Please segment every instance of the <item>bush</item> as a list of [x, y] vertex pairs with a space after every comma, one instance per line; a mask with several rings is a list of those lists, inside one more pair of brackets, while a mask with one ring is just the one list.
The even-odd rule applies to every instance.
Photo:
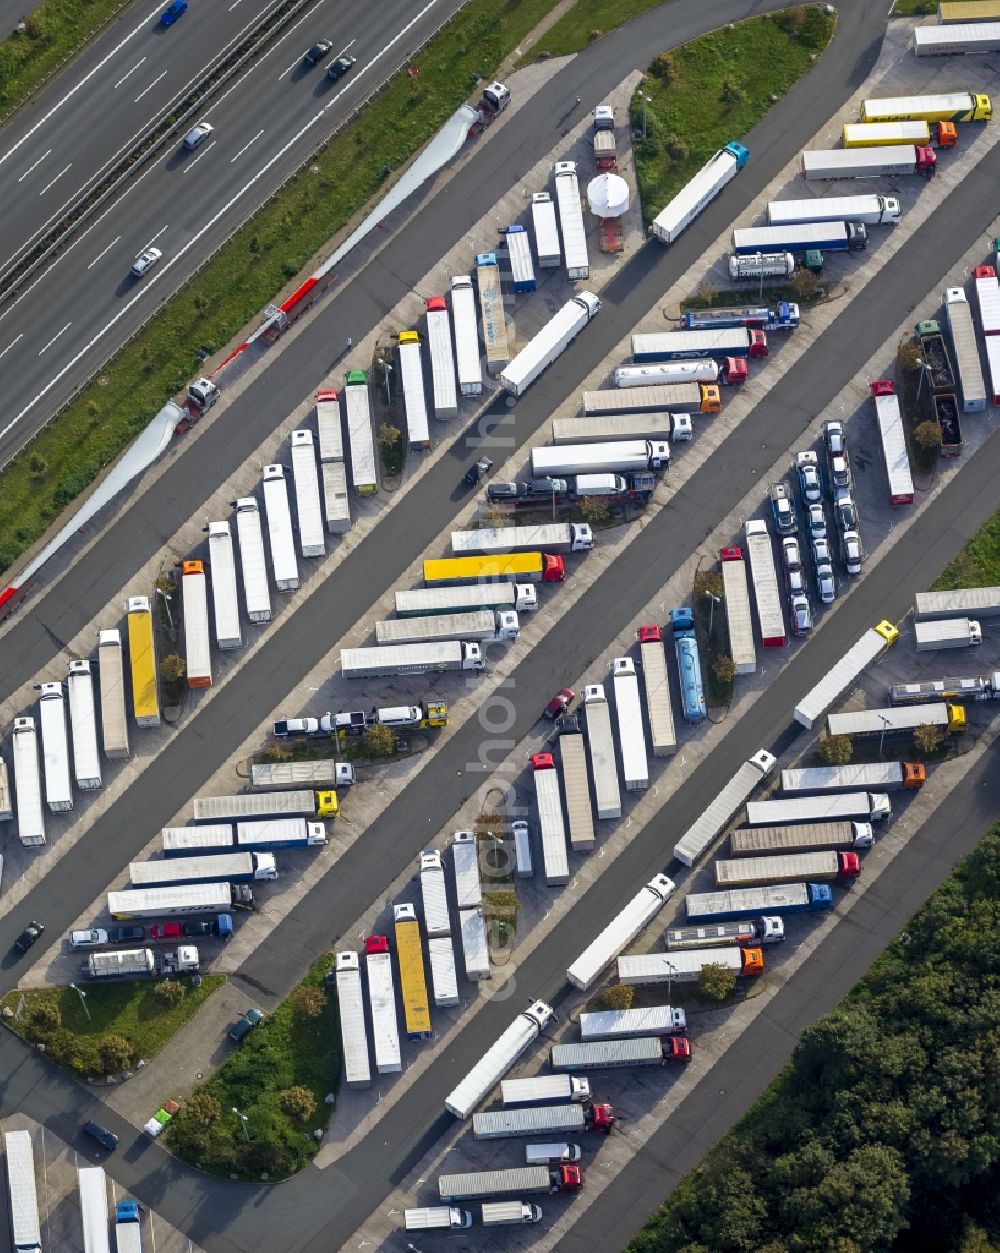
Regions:
[[699, 599], [711, 596], [721, 600], [724, 595], [724, 585], [721, 573], [715, 570], [701, 570], [696, 573], [694, 583], [695, 596]]
[[673, 56], [669, 53], [661, 53], [654, 58], [649, 67], [650, 73], [661, 81], [665, 87], [669, 87], [677, 80], [677, 65]]
[[729, 655], [720, 655], [715, 660], [712, 667], [715, 678], [722, 685], [732, 685], [736, 675], [736, 664]]
[[317, 1104], [315, 1097], [308, 1089], [299, 1085], [295, 1085], [282, 1091], [279, 1095], [279, 1102], [283, 1110], [291, 1117], [303, 1122], [311, 1118], [315, 1112]]
[[611, 520], [611, 513], [603, 498], [592, 496], [587, 496], [582, 499], [580, 504], [581, 514], [585, 521], [593, 525], [605, 525]]
[[801, 265], [795, 272], [790, 281], [790, 285], [801, 303], [815, 299], [819, 293], [821, 288], [820, 280], [814, 272]]
[[202, 1128], [208, 1128], [219, 1122], [222, 1112], [221, 1105], [219, 1101], [207, 1093], [201, 1092], [191, 1096], [185, 1104], [182, 1111], [183, 1119], [190, 1122], [194, 1126]]
[[926, 420], [921, 422], [914, 428], [913, 435], [914, 440], [919, 447], [929, 451], [940, 447], [942, 440], [942, 431], [939, 423], [934, 420]]
[[168, 979], [155, 985], [154, 994], [157, 1001], [168, 1008], [173, 1008], [183, 999], [184, 989], [181, 983], [172, 979]]
[[731, 111], [746, 101], [745, 93], [733, 80], [725, 79], [721, 86], [719, 100], [727, 110]]
[[626, 984], [617, 984], [608, 988], [601, 998], [602, 1007], [607, 1010], [623, 1011], [631, 1008], [634, 1000], [634, 986]]
[[130, 1041], [121, 1035], [110, 1034], [101, 1038], [97, 1046], [98, 1056], [104, 1073], [111, 1074], [128, 1069], [133, 1063], [135, 1056], [133, 1047]]
[[821, 738], [818, 751], [823, 764], [830, 766], [845, 765], [851, 763], [853, 756], [853, 744], [849, 736], [843, 735], [830, 736], [828, 735]]
[[675, 134], [669, 134], [664, 141], [664, 147], [669, 156], [674, 160], [680, 162], [686, 161], [690, 155], [690, 148], [687, 142], [681, 137]]
[[363, 749], [366, 755], [372, 758], [388, 758], [394, 756], [396, 751], [396, 738], [393, 730], [389, 727], [377, 723], [367, 727], [362, 738]]
[[41, 1040], [55, 1031], [61, 1026], [61, 1013], [59, 1007], [54, 1001], [44, 1000], [39, 1000], [29, 1006], [26, 1019], [29, 1038]]
[[736, 976], [735, 972], [725, 967], [713, 963], [703, 967], [698, 980], [699, 992], [706, 1001], [721, 1002], [725, 1000], [734, 992], [736, 985]]
[[314, 985], [302, 985], [293, 993], [292, 1002], [295, 1012], [303, 1017], [312, 1018], [318, 1017], [323, 1011], [326, 1006], [327, 1000], [326, 994], [322, 988]]
[[178, 654], [174, 653], [164, 657], [160, 664], [160, 679], [166, 685], [171, 687], [180, 684], [186, 677], [187, 671], [185, 659]]
[[944, 732], [937, 726], [925, 724], [914, 729], [913, 740], [915, 748], [919, 754], [924, 755], [932, 754], [940, 748], [944, 739]]
[[65, 1028], [59, 1028], [45, 1043], [47, 1052], [54, 1061], [78, 1075], [89, 1075], [99, 1073], [102, 1069], [102, 1062], [99, 1055], [97, 1042], [92, 1038], [79, 1036]]

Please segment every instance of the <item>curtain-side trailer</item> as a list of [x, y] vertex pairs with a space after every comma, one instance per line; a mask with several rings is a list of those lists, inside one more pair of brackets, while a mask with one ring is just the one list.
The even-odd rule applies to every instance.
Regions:
[[325, 556], [325, 530], [320, 500], [319, 483], [312, 431], [300, 428], [291, 433], [291, 456], [300, 552], [304, 558], [321, 557]]
[[[631, 340], [633, 360], [638, 364], [681, 362], [687, 363], [703, 359], [721, 360], [768, 356], [767, 334], [762, 330], [741, 326], [706, 329], [673, 330], [662, 332], [634, 334]], [[720, 371], [709, 369], [707, 378], [696, 372], [695, 377], [683, 378], [679, 381], [716, 382]], [[733, 370], [741, 379], [745, 376], [743, 370]]]
[[475, 263], [487, 367], [488, 373], [496, 376], [508, 364], [510, 357], [499, 267], [494, 253], [483, 253], [476, 256]]
[[723, 579], [724, 595], [731, 657], [737, 674], [750, 674], [756, 672], [756, 658], [746, 566], [741, 549], [737, 546], [723, 548], [720, 552], [720, 563]]
[[546, 883], [551, 886], [568, 882], [569, 874], [565, 827], [558, 775], [552, 753], [537, 753], [531, 757], [532, 770], [539, 820], [539, 830], [543, 856], [543, 864]]
[[589, 258], [575, 161], [555, 162], [553, 172], [559, 219], [568, 278], [572, 280], [585, 279], [589, 276]]
[[342, 462], [344, 458], [344, 446], [339, 393], [333, 388], [320, 388], [316, 393], [317, 433], [317, 447], [320, 462]]
[[1000, 285], [998, 281], [996, 269], [993, 265], [982, 265], [974, 268], [973, 277], [980, 328], [984, 337], [1000, 335]]
[[562, 262], [562, 253], [557, 224], [555, 207], [548, 191], [532, 194], [531, 213], [539, 268], [558, 268]]
[[73, 810], [73, 796], [63, 688], [61, 683], [43, 683], [39, 688], [39, 717], [44, 763], [45, 795], [48, 808], [53, 813]]
[[371, 1073], [358, 952], [342, 951], [335, 954], [335, 975], [342, 1047], [344, 1080], [349, 1088], [367, 1088], [371, 1086]]
[[99, 631], [98, 640], [98, 665], [102, 738], [105, 756], [110, 760], [127, 759], [129, 755], [129, 746], [125, 697], [124, 667], [120, 632], [117, 628]]
[[515, 293], [523, 293], [535, 290], [536, 282], [529, 235], [525, 227], [521, 225], [512, 225], [507, 228], [505, 235], [512, 276], [512, 283]]
[[988, 619], [1000, 617], [1000, 587], [982, 587], [978, 588], [962, 588], [945, 591], [919, 592], [915, 594], [914, 606], [916, 617], [923, 619], [938, 619], [962, 616], [973, 616], [977, 619]]
[[216, 643], [220, 650], [226, 651], [241, 647], [242, 643], [235, 560], [230, 523], [226, 521], [217, 521], [208, 524], [209, 564], [214, 615], [214, 630]]
[[181, 886], [198, 883], [229, 882], [252, 882], [258, 880], [272, 880], [277, 878], [277, 869], [274, 854], [231, 851], [216, 854], [196, 855], [189, 857], [156, 859], [146, 862], [130, 862], [128, 869], [130, 886], [135, 888]]
[[929, 145], [931, 141], [931, 129], [928, 121], [916, 120], [904, 120], [891, 122], [871, 123], [851, 123], [843, 125], [842, 136], [843, 148], [849, 150], [871, 147], [904, 145]]
[[126, 603], [133, 713], [137, 725], [141, 727], [156, 726], [160, 724], [157, 662], [150, 601], [148, 597], [131, 597]]
[[777, 253], [788, 252], [793, 254], [818, 250], [824, 252], [852, 252], [864, 250], [867, 245], [867, 231], [864, 224], [841, 221], [798, 224], [783, 226], [769, 226], [735, 229], [732, 234], [732, 247], [735, 254]]
[[344, 393], [348, 439], [350, 454], [351, 484], [356, 494], [362, 496], [376, 494], [379, 482], [376, 465], [375, 445], [372, 429], [371, 407], [367, 374], [361, 370], [354, 370], [345, 375], [345, 389]]
[[537, 608], [537, 592], [531, 584], [472, 584], [454, 587], [431, 587], [395, 592], [395, 611], [397, 618], [440, 616], [464, 613], [488, 611], [495, 613], [512, 612], [530, 612]]
[[366, 939], [366, 967], [372, 1026], [372, 1040], [376, 1069], [379, 1074], [399, 1073], [402, 1069], [391, 955], [387, 936], [374, 935]]
[[31, 1134], [26, 1129], [4, 1132], [4, 1142], [13, 1245], [13, 1253], [42, 1253], [39, 1212], [38, 1208], [35, 1167]]
[[81, 1213], [84, 1253], [110, 1253], [108, 1202], [106, 1176], [102, 1167], [79, 1167], [78, 1172], [78, 1185]]
[[405, 1029], [409, 1039], [428, 1038], [432, 1033], [420, 927], [414, 906], [409, 903], [393, 905], [396, 948], [400, 979], [400, 998], [403, 1009]]
[[935, 150], [928, 144], [910, 144], [806, 151], [802, 153], [802, 170], [805, 180], [832, 180], [850, 178], [896, 177], [901, 175], [918, 174], [929, 178], [936, 173], [937, 163]]
[[284, 468], [276, 463], [263, 468], [263, 493], [271, 556], [271, 567], [276, 587], [280, 591], [287, 592], [299, 588], [299, 577]]
[[947, 734], [964, 730], [966, 722], [964, 706], [945, 702], [933, 702], [911, 706], [863, 710], [827, 715], [828, 735], [845, 735], [879, 740], [886, 735], [912, 733], [921, 725], [932, 725]]
[[597, 443], [639, 440], [648, 441], [665, 441], [670, 439], [673, 427], [670, 412], [631, 413], [593, 417], [556, 418], [552, 422], [552, 441], [555, 445], [579, 443]]
[[622, 815], [621, 802], [609, 708], [603, 684], [594, 684], [585, 686], [584, 706], [588, 747], [595, 795], [596, 813], [599, 820], [618, 819]]
[[95, 790], [102, 786], [93, 680], [89, 660], [70, 661], [67, 685], [73, 755], [74, 773], [76, 784], [81, 790]]
[[906, 443], [904, 425], [894, 384], [887, 380], [876, 380], [871, 385], [871, 393], [874, 401], [876, 424], [884, 459], [889, 489], [889, 503], [894, 506], [910, 504], [914, 501], [914, 489]]
[[427, 450], [431, 446], [420, 340], [418, 332], [410, 330], [399, 333], [397, 350], [407, 426], [407, 435], [409, 447], [414, 450]]
[[575, 729], [571, 730], [564, 724], [558, 738], [570, 844], [572, 851], [587, 852], [593, 848], [596, 841], [593, 820], [593, 813], [583, 736]]
[[26, 847], [37, 847], [45, 845], [45, 822], [37, 735], [34, 717], [14, 718], [12, 748], [18, 834], [21, 844]]
[[849, 881], [860, 876], [861, 865], [858, 853], [851, 851], [813, 850], [808, 852], [752, 857], [730, 860], [718, 860], [714, 863], [716, 886], [722, 890], [740, 887], [764, 886], [803, 882]]
[[207, 822], [249, 819], [261, 817], [335, 817], [337, 812], [337, 794], [331, 791], [296, 790], [264, 793], [244, 793], [206, 797], [196, 797], [193, 802], [194, 822]]
[[945, 289], [944, 300], [946, 319], [952, 343], [953, 355], [962, 401], [963, 412], [978, 412], [986, 409], [987, 399], [977, 341], [970, 308], [963, 287], [953, 287]]
[[319, 389], [316, 394], [317, 422], [317, 448], [319, 457], [323, 502], [323, 520], [329, 534], [342, 534], [351, 529], [351, 519], [346, 466], [344, 462], [344, 446], [339, 395], [335, 389]]
[[677, 741], [665, 652], [660, 627], [656, 625], [639, 626], [637, 633], [640, 649], [640, 661], [643, 677], [653, 756], [662, 757], [671, 755], [677, 751]]
[[203, 563], [194, 559], [182, 562], [182, 575], [181, 579], [187, 685], [192, 689], [212, 687], [211, 645], [208, 610], [207, 584]]
[[451, 301], [455, 340], [455, 358], [459, 390], [463, 396], [477, 396], [482, 394], [483, 389], [481, 360], [479, 345], [475, 294], [471, 277], [467, 275], [451, 277]]
[[614, 658], [612, 664], [618, 738], [622, 764], [622, 777], [626, 791], [645, 790], [649, 785], [649, 776], [647, 750], [638, 681], [634, 662], [630, 657]]
[[236, 522], [245, 605], [248, 620], [253, 623], [265, 623], [271, 620], [272, 610], [263, 536], [258, 503], [255, 497], [250, 496], [236, 500]]
[[782, 852], [787, 853], [810, 852], [818, 849], [849, 850], [871, 847], [875, 840], [871, 823], [848, 820], [811, 823], [794, 823], [780, 826], [739, 828], [730, 836], [730, 850], [733, 857], [751, 857]]
[[938, 121], [966, 122], [975, 121], [988, 121], [992, 116], [992, 104], [989, 96], [981, 93], [957, 92], [948, 94], [935, 94], [869, 99], [862, 101], [860, 116], [862, 122], [873, 122], [914, 120], [931, 122]]
[[781, 774], [781, 790], [787, 795], [857, 790], [874, 791], [914, 790], [920, 788], [926, 780], [926, 768], [923, 764], [904, 761], [869, 763], [856, 763], [839, 766], [784, 769]]
[[444, 297], [432, 297], [427, 300], [426, 314], [427, 338], [431, 369], [434, 414], [439, 419], [450, 419], [458, 416], [455, 361], [450, 320]]

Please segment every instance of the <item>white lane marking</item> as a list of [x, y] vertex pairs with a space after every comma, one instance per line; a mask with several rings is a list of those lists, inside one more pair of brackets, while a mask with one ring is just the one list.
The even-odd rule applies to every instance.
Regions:
[[116, 90], [138, 69], [144, 64], [148, 57], [144, 56], [131, 68], [127, 71], [125, 75], [114, 84], [114, 90]]
[[5, 348], [0, 353], [0, 359], [17, 344], [23, 337], [23, 333], [21, 333]]
[[115, 237], [100, 254], [91, 261], [87, 267], [88, 271], [101, 260], [112, 247], [120, 240], [121, 236], [120, 235]]
[[52, 344], [56, 342], [60, 337], [73, 323], [68, 322], [39, 352], [39, 356], [43, 355]]
[[43, 195], [72, 167], [72, 162], [70, 162], [40, 191], [39, 196]]
[[136, 257], [138, 257], [143, 252], [155, 243], [158, 238], [169, 228], [166, 225], [162, 228], [143, 245]]
[[165, 77], [168, 71], [164, 70], [161, 74], [148, 85], [135, 99], [134, 103], [139, 103], [143, 97]]
[[30, 137], [67, 103], [131, 40], [137, 35], [148, 28], [149, 21], [159, 13], [159, 5], [152, 12], [123, 37], [89, 73], [69, 90], [63, 97], [10, 148], [0, 155], [0, 166], [16, 152]]
[[303, 55], [299, 55], [293, 62], [280, 72], [277, 77], [279, 82], [289, 73], [301, 64], [303, 63]]
[[41, 162], [45, 160], [51, 153], [52, 149], [50, 148], [29, 167], [18, 179], [18, 183], [23, 182], [25, 178], [33, 172]]
[[214, 147], [217, 141], [212, 140], [195, 158], [185, 165], [181, 174], [185, 174], [202, 159], [212, 147]]
[[[270, 158], [233, 195], [162, 267], [158, 267], [131, 299], [73, 355], [70, 359], [0, 431], [0, 440], [4, 439], [23, 417], [27, 415], [117, 324], [129, 314], [138, 301], [148, 294], [184, 257], [232, 208], [261, 179], [298, 143], [307, 132], [320, 122], [351, 84], [347, 85], [333, 96]], [[429, 1], [355, 76], [354, 83], [370, 70], [416, 25], [438, 4], [438, 0]], [[89, 231], [81, 236], [16, 300], [0, 313], [0, 322], [64, 257], [69, 255]], [[129, 186], [126, 195], [157, 167], [151, 164], [142, 176]], [[90, 229], [121, 204], [121, 200], [107, 210]]]
[[235, 0], [229, 7], [228, 11], [231, 12], [237, 7], [241, 0]]
[[264, 130], [262, 129], [239, 150], [231, 160], [231, 164], [235, 162], [252, 144], [264, 134]]

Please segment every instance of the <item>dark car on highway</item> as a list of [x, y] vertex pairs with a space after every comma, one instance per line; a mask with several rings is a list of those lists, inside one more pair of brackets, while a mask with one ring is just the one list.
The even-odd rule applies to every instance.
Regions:
[[327, 55], [329, 54], [333, 46], [332, 41], [327, 39], [323, 39], [314, 44], [304, 55], [303, 62], [310, 66], [315, 65]]
[[160, 19], [160, 25], [166, 27], [173, 25], [187, 10], [189, 6], [188, 0], [173, 0], [161, 14]]
[[356, 63], [356, 58], [347, 54], [343, 54], [336, 59], [329, 67], [327, 72], [328, 78], [332, 81], [337, 81], [346, 75], [353, 67]]

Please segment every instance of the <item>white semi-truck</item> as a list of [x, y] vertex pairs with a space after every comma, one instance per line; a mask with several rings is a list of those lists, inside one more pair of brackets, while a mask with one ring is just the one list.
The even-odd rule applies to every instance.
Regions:
[[129, 758], [128, 724], [125, 700], [125, 681], [121, 634], [117, 628], [99, 631], [98, 640], [98, 664], [102, 741], [105, 755], [109, 760], [120, 760]]
[[847, 764], [842, 766], [812, 767], [783, 770], [781, 774], [781, 790], [787, 795], [824, 792], [855, 791], [861, 790], [883, 792], [918, 789], [926, 781], [926, 768], [922, 764], [903, 761]]
[[217, 521], [208, 523], [209, 564], [214, 615], [214, 632], [216, 644], [220, 650], [226, 651], [241, 647], [242, 639], [235, 558], [229, 521]]
[[44, 763], [45, 793], [46, 803], [50, 811], [55, 813], [73, 810], [73, 796], [63, 688], [61, 683], [51, 682], [39, 685], [39, 715]]
[[368, 992], [372, 1025], [372, 1039], [376, 1070], [380, 1074], [399, 1073], [402, 1068], [391, 954], [387, 936], [375, 935], [367, 938], [365, 943]]
[[622, 810], [609, 708], [603, 685], [594, 684], [585, 686], [584, 706], [588, 747], [595, 795], [596, 811], [599, 820], [617, 819], [621, 817]]
[[35, 1168], [31, 1133], [25, 1129], [4, 1132], [5, 1163], [6, 1168], [14, 1253], [42, 1253], [42, 1249]]
[[593, 547], [593, 535], [591, 527], [585, 523], [549, 523], [544, 524], [503, 527], [451, 532], [450, 541], [453, 553], [457, 556], [543, 551], [556, 553], [585, 552]]
[[295, 491], [298, 528], [299, 550], [304, 558], [316, 558], [325, 556], [325, 530], [313, 436], [309, 429], [299, 429], [291, 432], [291, 454], [293, 479]]
[[616, 915], [566, 971], [567, 980], [581, 991], [587, 991], [621, 952], [656, 916], [671, 897], [675, 888], [674, 882], [661, 873], [653, 879]]
[[562, 262], [562, 251], [559, 236], [555, 208], [551, 196], [548, 192], [533, 193], [531, 204], [532, 222], [539, 268], [558, 268]]
[[633, 660], [629, 657], [613, 658], [612, 666], [618, 736], [622, 762], [622, 777], [626, 791], [646, 790], [649, 785], [649, 776], [647, 750], [638, 681]]
[[581, 291], [560, 308], [499, 374], [500, 385], [513, 396], [520, 397], [548, 366], [553, 363], [600, 310], [601, 302], [593, 293]]
[[438, 673], [450, 671], [475, 671], [484, 669], [484, 660], [479, 644], [456, 641], [442, 641], [433, 643], [350, 648], [341, 650], [341, 672], [344, 678], [351, 679], [422, 673]]
[[272, 609], [264, 542], [259, 507], [256, 498], [249, 496], [236, 500], [236, 521], [245, 608], [248, 620], [256, 625], [271, 621]]
[[444, 297], [432, 297], [427, 300], [426, 311], [427, 338], [431, 368], [434, 414], [439, 419], [450, 419], [458, 416], [458, 406], [455, 363], [450, 320]]
[[536, 1001], [518, 1016], [451, 1092], [445, 1100], [445, 1109], [459, 1119], [465, 1120], [507, 1073], [515, 1063], [554, 1019], [554, 1010], [544, 1002]]
[[220, 882], [212, 882], [172, 887], [132, 889], [107, 893], [108, 910], [114, 918], [122, 921], [223, 913], [238, 909], [245, 910], [254, 909], [254, 895], [251, 885]]
[[670, 463], [670, 445], [668, 441], [639, 440], [623, 440], [602, 443], [550, 446], [539, 446], [532, 449], [532, 473], [534, 477], [577, 475], [610, 472], [634, 473], [667, 470]]
[[42, 786], [36, 727], [34, 717], [27, 716], [14, 719], [12, 738], [13, 769], [15, 786], [18, 835], [21, 844], [26, 847], [39, 847], [45, 845], [45, 818], [42, 797]]
[[569, 871], [565, 828], [558, 776], [553, 755], [549, 753], [538, 753], [531, 756], [532, 772], [539, 818], [539, 831], [542, 848], [545, 880], [548, 885], [557, 885], [569, 881]]
[[518, 614], [534, 611], [538, 606], [537, 591], [531, 583], [472, 583], [464, 585], [426, 587], [395, 592], [395, 610], [397, 618], [418, 617], [467, 613], [486, 610], [493, 612], [512, 611]]
[[783, 226], [816, 222], [862, 222], [867, 225], [894, 224], [900, 220], [901, 212], [898, 198], [873, 194], [841, 197], [818, 197], [802, 200], [786, 200], [769, 202], [767, 209], [768, 226]]
[[914, 631], [916, 652], [953, 650], [979, 646], [983, 638], [980, 622], [964, 617], [959, 618], [938, 619], [914, 623]]
[[649, 234], [667, 244], [674, 242], [681, 233], [739, 172], [750, 158], [749, 150], [734, 140], [714, 154], [706, 164], [671, 200], [660, 212], [649, 227]]
[[76, 786], [84, 791], [99, 789], [102, 784], [93, 680], [90, 661], [83, 659], [70, 662], [67, 686], [73, 756], [74, 774]]
[[342, 951], [335, 954], [335, 974], [340, 1023], [344, 1078], [348, 1088], [366, 1088], [371, 1086], [371, 1075], [358, 952]]
[[589, 259], [583, 215], [575, 161], [555, 162], [553, 170], [557, 206], [567, 274], [570, 281], [589, 278]]
[[479, 344], [475, 294], [471, 278], [467, 275], [451, 277], [451, 299], [455, 338], [456, 366], [459, 389], [463, 396], [477, 396], [483, 393], [481, 358]]
[[638, 1037], [664, 1036], [684, 1033], [687, 1029], [686, 1012], [681, 1008], [662, 1005], [623, 1010], [612, 1010], [585, 1012], [579, 1016], [581, 1041], [624, 1039]]
[[425, 929], [428, 937], [446, 936], [450, 934], [451, 928], [444, 873], [441, 855], [437, 850], [426, 850], [420, 854], [419, 872]]
[[773, 826], [788, 823], [815, 823], [837, 821], [881, 821], [891, 816], [891, 803], [888, 794], [864, 792], [832, 793], [750, 802], [747, 806], [747, 826]]
[[380, 646], [386, 645], [446, 641], [504, 641], [516, 639], [519, 633], [518, 613], [510, 611], [474, 610], [465, 613], [445, 614], [422, 617], [408, 617], [377, 621], [375, 625], [376, 642]]
[[276, 587], [283, 592], [295, 590], [299, 585], [299, 576], [284, 469], [281, 465], [274, 464], [263, 467], [263, 492], [271, 555], [271, 568]]
[[810, 730], [827, 710], [873, 661], [899, 637], [899, 630], [888, 621], [883, 621], [866, 631], [858, 641], [853, 645], [800, 701], [795, 707], [794, 718], [803, 727]]
[[673, 851], [676, 859], [686, 866], [692, 866], [719, 834], [735, 813], [747, 800], [753, 791], [774, 769], [776, 758], [766, 750], [760, 749], [738, 769], [735, 775], [707, 805], [702, 813], [676, 844]]

